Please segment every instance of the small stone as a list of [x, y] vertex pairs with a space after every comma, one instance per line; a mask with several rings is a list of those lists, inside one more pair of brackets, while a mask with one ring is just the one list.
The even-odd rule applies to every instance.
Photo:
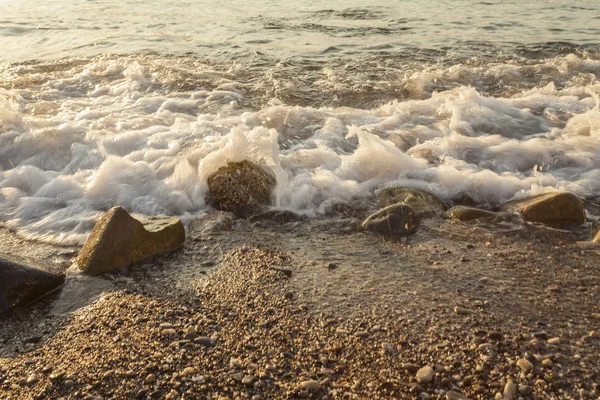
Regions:
[[195, 368], [191, 367], [187, 367], [183, 370], [182, 375], [187, 376], [192, 375], [196, 372]]
[[171, 329], [173, 328], [173, 324], [169, 323], [161, 323], [160, 326], [160, 328], [167, 329]]
[[542, 361], [542, 366], [548, 368], [552, 368], [553, 366], [553, 361], [549, 358], [547, 358]]
[[414, 364], [410, 363], [403, 363], [402, 365], [402, 369], [410, 373], [413, 373], [417, 371], [418, 370], [418, 366]]
[[501, 332], [493, 331], [488, 334], [489, 339], [496, 341], [500, 341], [502, 340], [504, 336]]
[[259, 394], [255, 395], [250, 399], [255, 400], [263, 400], [263, 397]]
[[76, 384], [75, 383], [73, 380], [69, 379], [64, 382], [64, 386], [68, 388], [72, 387]]
[[358, 331], [357, 333], [356, 331], [356, 336], [360, 338], [367, 338], [369, 336], [368, 332], [364, 331]]
[[470, 400], [470, 399], [462, 394], [455, 391], [450, 391], [446, 392], [446, 399], [449, 400]]
[[508, 380], [504, 388], [503, 396], [504, 394], [504, 399], [508, 400], [512, 400], [516, 397], [517, 388], [515, 384], [512, 380]]
[[206, 347], [211, 347], [214, 345], [214, 341], [209, 337], [203, 336], [201, 336], [194, 339], [195, 344], [196, 343]]
[[152, 374], [149, 374], [145, 379], [145, 383], [150, 384], [154, 383], [156, 380], [156, 375]]
[[317, 390], [321, 389], [321, 384], [319, 381], [313, 380], [308, 380], [300, 383], [300, 389], [304, 390], [305, 391]]
[[420, 369], [417, 372], [416, 376], [417, 380], [421, 383], [428, 383], [432, 381], [434, 377], [434, 371], [432, 367], [428, 366], [425, 366]]
[[241, 382], [242, 381], [244, 377], [244, 373], [240, 372], [239, 373], [235, 373], [231, 374], [231, 378], [236, 381], [239, 382]]
[[560, 343], [561, 341], [559, 337], [556, 337], [548, 339], [548, 344], [555, 345], [561, 344]]
[[383, 353], [391, 354], [395, 352], [394, 351], [393, 346], [389, 343], [385, 342], [381, 344]]
[[38, 380], [38, 375], [36, 373], [32, 373], [27, 379], [27, 384], [33, 384], [37, 382]]
[[542, 379], [537, 379], [535, 382], [535, 384], [536, 386], [545, 387], [547, 386], [547, 382]]
[[532, 390], [530, 386], [526, 385], [519, 385], [519, 386], [518, 390], [521, 395], [527, 396], [531, 394], [532, 392]]
[[253, 384], [255, 379], [254, 376], [250, 375], [245, 375], [242, 380], [242, 384], [249, 386]]
[[165, 329], [162, 331], [162, 335], [167, 337], [170, 336], [176, 336], [177, 334], [176, 330], [171, 328], [172, 329]]
[[533, 368], [533, 364], [528, 360], [524, 358], [517, 360], [517, 366], [521, 368], [524, 372], [528, 372], [532, 370]]

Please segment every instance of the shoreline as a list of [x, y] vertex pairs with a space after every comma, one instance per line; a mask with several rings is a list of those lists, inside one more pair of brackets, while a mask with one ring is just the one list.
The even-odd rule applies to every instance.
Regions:
[[[234, 220], [228, 213], [212, 212], [189, 226], [184, 248], [133, 267], [124, 274], [105, 277], [114, 287], [99, 300], [67, 317], [49, 315], [56, 294], [4, 318], [0, 334], [3, 349], [0, 361], [0, 390], [6, 398], [204, 398], [208, 399], [337, 398], [375, 399], [379, 398], [490, 399], [515, 389], [515, 398], [596, 398], [600, 369], [598, 327], [600, 322], [600, 252], [594, 248], [582, 248], [572, 241], [575, 234], [528, 225], [503, 229], [491, 225], [428, 220], [414, 236], [402, 241], [387, 241], [374, 235], [356, 231], [354, 219], [340, 219], [287, 222]], [[418, 374], [422, 367], [431, 366], [432, 379]]]

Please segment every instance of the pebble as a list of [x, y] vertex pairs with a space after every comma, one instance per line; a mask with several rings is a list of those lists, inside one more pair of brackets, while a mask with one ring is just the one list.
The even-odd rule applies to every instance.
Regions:
[[428, 383], [432, 381], [434, 376], [434, 371], [432, 367], [428, 366], [425, 366], [420, 369], [417, 372], [416, 376], [417, 380], [421, 383]]
[[38, 381], [38, 377], [36, 373], [32, 373], [27, 379], [27, 384], [32, 384]]
[[319, 381], [313, 380], [308, 380], [300, 383], [300, 388], [304, 391], [317, 390], [321, 389], [321, 384]]
[[255, 395], [252, 398], [252, 400], [263, 400], [263, 397], [259, 394]]
[[560, 344], [560, 340], [561, 341], [559, 337], [556, 337], [548, 339], [548, 344], [555, 345], [556, 345]]
[[532, 370], [533, 369], [533, 365], [529, 360], [522, 358], [517, 361], [517, 366], [521, 368], [523, 371], [528, 372]]
[[367, 338], [369, 336], [368, 332], [364, 331], [358, 331], [357, 333], [356, 331], [356, 336], [360, 338]]
[[183, 370], [182, 374], [185, 376], [192, 375], [196, 372], [195, 368], [191, 367], [187, 367]]
[[532, 392], [532, 390], [530, 386], [526, 385], [519, 385], [518, 392], [519, 390], [519, 393], [525, 396], [527, 396], [531, 394]]
[[413, 373], [417, 371], [418, 370], [418, 366], [414, 364], [410, 363], [403, 363], [402, 365], [402, 369], [408, 371], [409, 373]]
[[393, 353], [394, 351], [393, 346], [389, 343], [385, 342], [381, 344], [382, 348], [382, 351], [385, 353]]
[[553, 366], [553, 361], [549, 358], [542, 360], [542, 366], [546, 367], [547, 368], [552, 368]]
[[202, 345], [206, 347], [211, 347], [214, 345], [214, 341], [210, 338], [205, 336], [201, 336], [194, 339], [195, 344], [196, 343]]
[[173, 328], [173, 324], [169, 323], [161, 323], [160, 326], [161, 328], [166, 329], [171, 329]]
[[165, 329], [162, 331], [162, 335], [165, 336], [173, 336], [177, 335], [177, 333], [175, 329], [169, 328], [171, 329]]
[[470, 400], [469, 398], [462, 394], [455, 391], [450, 391], [446, 392], [446, 399], [449, 400]]
[[155, 382], [156, 380], [156, 376], [153, 374], [149, 374], [145, 379], [145, 383], [150, 384]]
[[242, 384], [249, 386], [253, 384], [255, 379], [254, 376], [250, 375], [245, 375], [242, 380]]
[[512, 380], [508, 380], [504, 388], [504, 392], [503, 392], [505, 400], [512, 400], [516, 397], [517, 388], [515, 384]]

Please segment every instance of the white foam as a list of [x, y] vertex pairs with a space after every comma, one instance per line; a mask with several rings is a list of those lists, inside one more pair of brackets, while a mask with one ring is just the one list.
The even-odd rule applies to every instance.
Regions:
[[[205, 210], [206, 177], [228, 162], [249, 159], [272, 168], [277, 178], [275, 205], [314, 215], [322, 213], [333, 203], [369, 199], [380, 188], [399, 184], [428, 189], [448, 201], [465, 195], [490, 208], [510, 199], [555, 190], [567, 190], [584, 197], [600, 197], [600, 137], [599, 84], [592, 76], [600, 75], [600, 62], [569, 56], [546, 60], [538, 69], [545, 79], [557, 78], [561, 86], [550, 83], [505, 96], [489, 97], [470, 86], [489, 80], [519, 84], [533, 67], [502, 63], [483, 67], [456, 65], [447, 68], [431, 67], [408, 74], [398, 85], [410, 94], [411, 100], [394, 101], [370, 110], [347, 108], [316, 108], [275, 104], [253, 109], [245, 106], [249, 84], [224, 80], [214, 73], [213, 90], [164, 91], [165, 80], [151, 68], [126, 58], [92, 60], [66, 78], [48, 72], [42, 85], [0, 91], [0, 220], [28, 236], [63, 243], [82, 243], [100, 213], [116, 204], [136, 213], [177, 215], [189, 219]], [[1, 66], [24, 80], [30, 70], [19, 67]], [[342, 79], [331, 71], [330, 79]]]

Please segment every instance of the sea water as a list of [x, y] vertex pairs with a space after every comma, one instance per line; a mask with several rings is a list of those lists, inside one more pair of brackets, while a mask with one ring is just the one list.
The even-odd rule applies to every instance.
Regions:
[[275, 206], [318, 217], [336, 204], [370, 200], [379, 189], [398, 184], [425, 189], [447, 201], [468, 196], [482, 207], [492, 208], [505, 201], [550, 191], [566, 190], [593, 201], [600, 196], [600, 2], [536, 0], [529, 1], [471, 0], [391, 1], [226, 1], [216, 4], [212, 1], [62, 0], [47, 2], [28, 0], [0, 0], [0, 223], [29, 237], [64, 244], [82, 244], [101, 213], [116, 204], [145, 215], [176, 215], [189, 221], [209, 208], [206, 202], [206, 177], [230, 161], [248, 159], [268, 165], [277, 175]]

